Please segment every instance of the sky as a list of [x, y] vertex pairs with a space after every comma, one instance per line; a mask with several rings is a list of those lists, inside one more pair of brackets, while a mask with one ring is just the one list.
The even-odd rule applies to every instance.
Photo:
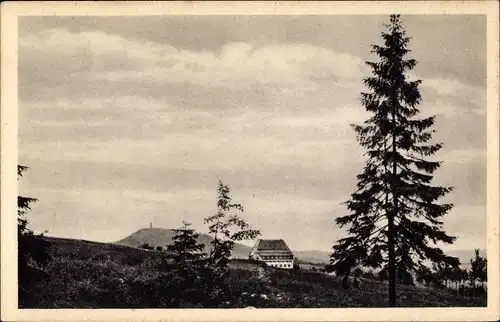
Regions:
[[[216, 212], [216, 190], [219, 179], [230, 186], [232, 201], [243, 204], [245, 220], [262, 232], [262, 238], [283, 238], [293, 250], [329, 250], [344, 231], [334, 224], [335, 218], [347, 213], [341, 203], [349, 199], [366, 159], [349, 124], [362, 123], [368, 116], [359, 102], [363, 78], [371, 74], [364, 61], [377, 59], [370, 52], [372, 44], [380, 44], [387, 16], [202, 16], [124, 17], [21, 17], [19, 21], [19, 163], [31, 167], [19, 182], [21, 194], [39, 199], [27, 216], [34, 231], [48, 230], [48, 235], [108, 242], [117, 241], [145, 227], [178, 228], [185, 219], [201, 232], [207, 232], [202, 219]], [[444, 146], [435, 157], [444, 164], [436, 174], [434, 184], [455, 187], [442, 202], [451, 202], [456, 206], [444, 219], [444, 229], [458, 240], [444, 250], [486, 249], [486, 19], [481, 16], [427, 16], [403, 16], [403, 25], [410, 37], [410, 56], [419, 62], [411, 76], [422, 80], [422, 116], [436, 115], [435, 142], [443, 142]]]

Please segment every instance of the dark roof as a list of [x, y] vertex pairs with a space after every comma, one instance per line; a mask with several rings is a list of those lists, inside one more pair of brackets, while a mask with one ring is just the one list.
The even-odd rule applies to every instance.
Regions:
[[259, 250], [282, 250], [287, 251], [289, 250], [285, 243], [282, 239], [268, 240], [260, 239], [257, 248]]
[[254, 246], [250, 252], [249, 256], [252, 257], [255, 255], [264, 256], [290, 256], [293, 258], [295, 257], [293, 253], [286, 244], [284, 240], [280, 239], [259, 239]]

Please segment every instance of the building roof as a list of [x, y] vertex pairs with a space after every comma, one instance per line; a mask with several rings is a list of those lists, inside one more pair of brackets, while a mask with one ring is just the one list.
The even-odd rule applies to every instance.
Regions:
[[292, 251], [289, 248], [283, 239], [259, 239], [256, 243], [251, 252], [251, 255], [256, 253], [257, 252], [264, 252], [268, 251], [277, 252], [282, 252], [288, 254], [293, 255]]
[[288, 247], [287, 247], [285, 242], [281, 239], [273, 239], [267, 240], [261, 239], [258, 241], [257, 248], [259, 250], [288, 250]]

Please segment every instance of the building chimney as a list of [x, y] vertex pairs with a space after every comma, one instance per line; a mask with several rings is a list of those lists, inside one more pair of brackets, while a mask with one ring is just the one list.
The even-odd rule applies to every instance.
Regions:
[[150, 223], [150, 230], [152, 227], [152, 223]]

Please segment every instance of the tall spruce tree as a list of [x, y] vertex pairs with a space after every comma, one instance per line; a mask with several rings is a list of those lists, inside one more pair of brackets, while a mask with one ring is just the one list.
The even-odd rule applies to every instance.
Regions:
[[453, 208], [452, 204], [438, 203], [439, 199], [450, 192], [452, 187], [432, 186], [433, 173], [440, 167], [441, 162], [425, 160], [441, 149], [442, 143], [431, 143], [435, 117], [419, 117], [418, 104], [422, 101], [419, 90], [420, 80], [409, 81], [406, 74], [418, 64], [415, 59], [407, 59], [409, 39], [406, 35], [399, 15], [391, 15], [387, 32], [382, 32], [383, 46], [372, 45], [372, 52], [380, 58], [375, 62], [367, 62], [374, 76], [364, 78], [364, 84], [371, 92], [361, 94], [361, 103], [372, 116], [361, 125], [352, 125], [360, 145], [367, 150], [368, 159], [362, 173], [358, 175], [357, 189], [345, 204], [350, 214], [335, 219], [339, 227], [348, 226], [348, 236], [337, 241], [331, 257], [332, 264], [341, 271], [357, 265], [381, 269], [380, 275], [389, 278], [389, 306], [396, 306], [396, 284], [397, 280], [412, 284], [414, 273], [427, 262], [447, 263], [458, 267], [458, 258], [446, 256], [438, 246], [439, 242], [450, 244], [457, 238], [447, 235], [443, 230], [442, 217]]

